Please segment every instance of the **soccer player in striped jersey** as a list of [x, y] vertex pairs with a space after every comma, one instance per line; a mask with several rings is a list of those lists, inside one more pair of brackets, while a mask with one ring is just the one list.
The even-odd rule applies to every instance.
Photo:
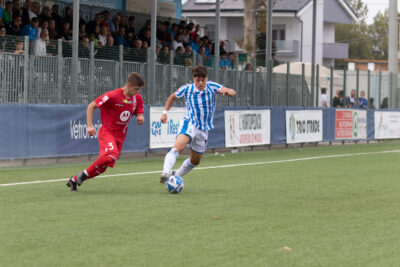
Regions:
[[185, 160], [175, 174], [181, 177], [190, 172], [195, 166], [199, 165], [202, 155], [206, 149], [208, 137], [208, 132], [213, 129], [213, 117], [216, 105], [216, 95], [219, 94], [232, 97], [236, 96], [236, 92], [232, 89], [227, 88], [217, 83], [208, 80], [207, 67], [201, 66], [197, 66], [192, 69], [193, 79], [194, 83], [184, 85], [175, 92], [170, 95], [167, 100], [161, 118], [161, 123], [166, 123], [168, 110], [173, 106], [175, 99], [184, 97], [186, 108], [186, 114], [180, 124], [175, 143], [171, 150], [165, 156], [163, 171], [160, 178], [160, 183], [165, 183], [172, 172], [173, 167], [179, 154], [182, 153], [186, 146], [190, 143], [191, 152], [189, 158]]

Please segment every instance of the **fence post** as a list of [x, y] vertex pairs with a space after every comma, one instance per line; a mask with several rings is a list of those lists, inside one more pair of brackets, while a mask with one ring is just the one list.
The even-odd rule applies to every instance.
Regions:
[[330, 72], [330, 100], [329, 98], [331, 105], [330, 103], [330, 107], [332, 107], [333, 101], [333, 75], [334, 72], [333, 65], [331, 65]]
[[171, 94], [173, 92], [174, 88], [173, 89], [174, 85], [173, 71], [174, 63], [174, 51], [170, 51], [169, 54], [169, 80], [170, 78], [169, 87], [169, 94]]
[[193, 50], [192, 53], [192, 59], [193, 67], [196, 66], [197, 66], [196, 55], [196, 51]]
[[118, 81], [119, 79], [118, 87], [121, 86], [122, 86], [123, 82], [123, 50], [124, 52], [123, 47], [123, 45], [119, 45], [119, 74]]
[[359, 69], [357, 69], [356, 72], [356, 97], [355, 99], [356, 107], [359, 107], [359, 103], [360, 105], [359, 100]]
[[289, 106], [289, 93], [290, 87], [289, 83], [290, 69], [290, 62], [285, 63], [287, 64], [287, 68], [286, 81], [286, 106]]
[[89, 104], [94, 98], [94, 91], [95, 75], [95, 71], [94, 52], [94, 42], [90, 42], [90, 53], [89, 72], [89, 87], [88, 98]]
[[252, 64], [254, 67], [253, 66], [252, 79], [252, 97], [253, 101], [252, 101], [253, 103], [251, 104], [255, 105], [256, 93], [256, 59], [254, 58], [252, 58]]
[[28, 91], [30, 87], [29, 86], [29, 75], [30, 71], [29, 56], [29, 36], [25, 36], [24, 41], [24, 85], [23, 89], [24, 91], [23, 95], [24, 101], [22, 101], [26, 104], [28, 103], [29, 93]]
[[368, 97], [368, 102], [369, 104], [370, 94], [370, 80], [371, 76], [370, 75], [371, 73], [369, 69], [367, 73], [368, 81], [367, 80], [368, 84], [367, 82], [368, 93], [367, 91]]
[[316, 95], [315, 106], [313, 107], [318, 107], [319, 103], [319, 64], [317, 64], [316, 69], [316, 85], [315, 90], [316, 94], [314, 95]]
[[[234, 88], [238, 94], [236, 95], [239, 95], [239, 77], [238, 64], [239, 62], [238, 57], [235, 57], [235, 64], [234, 62], [235, 66], [235, 88]], [[236, 96], [235, 98], [234, 96], [234, 102], [236, 106], [238, 103], [238, 96]]]
[[344, 99], [343, 101], [344, 105], [348, 104], [346, 102], [347, 95], [346, 97], [346, 93], [347, 77], [347, 71], [348, 70], [344, 69], [343, 78], [344, 79], [343, 86]]
[[62, 40], [60, 39], [58, 39], [58, 45], [57, 64], [58, 71], [57, 84], [57, 95], [58, 103], [62, 103], [63, 101], [62, 92], [63, 92], [64, 72], [64, 59], [62, 53]]
[[378, 87], [378, 106], [380, 109], [381, 105], [382, 99], [381, 100], [382, 96], [381, 98], [382, 82], [382, 71], [379, 71], [379, 80], [378, 84], [379, 82]]
[[305, 75], [305, 65], [303, 62], [302, 67], [302, 72], [301, 87], [302, 91], [301, 89], [301, 105], [302, 107], [306, 106], [304, 104], [304, 91]]

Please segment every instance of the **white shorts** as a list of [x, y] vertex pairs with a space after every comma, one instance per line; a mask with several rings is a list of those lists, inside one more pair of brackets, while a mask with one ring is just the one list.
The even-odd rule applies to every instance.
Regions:
[[203, 131], [197, 128], [188, 120], [183, 120], [180, 122], [180, 126], [178, 131], [178, 135], [182, 134], [186, 135], [190, 138], [190, 142], [188, 145], [193, 151], [201, 154], [205, 152], [207, 145], [208, 137], [208, 133], [207, 131]]

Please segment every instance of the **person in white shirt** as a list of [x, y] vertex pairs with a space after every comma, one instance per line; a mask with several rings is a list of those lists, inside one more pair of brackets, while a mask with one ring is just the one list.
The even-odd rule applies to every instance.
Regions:
[[321, 88], [321, 94], [319, 98], [319, 107], [326, 108], [330, 107], [330, 103], [329, 98], [326, 91], [326, 88]]
[[48, 36], [48, 31], [45, 29], [43, 29], [40, 34], [40, 38], [36, 39], [34, 43], [33, 51], [33, 55], [36, 56], [45, 56], [47, 55], [46, 46], [46, 39]]

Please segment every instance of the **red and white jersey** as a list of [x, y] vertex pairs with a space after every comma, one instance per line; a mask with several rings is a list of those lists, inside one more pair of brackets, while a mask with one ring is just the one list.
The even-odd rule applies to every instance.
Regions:
[[106, 128], [111, 132], [115, 134], [126, 134], [127, 127], [132, 116], [133, 115], [142, 114], [144, 113], [143, 100], [141, 94], [136, 94], [128, 98], [123, 93], [122, 88], [107, 92], [103, 95], [94, 100], [100, 110], [100, 113], [102, 122], [102, 126]]

